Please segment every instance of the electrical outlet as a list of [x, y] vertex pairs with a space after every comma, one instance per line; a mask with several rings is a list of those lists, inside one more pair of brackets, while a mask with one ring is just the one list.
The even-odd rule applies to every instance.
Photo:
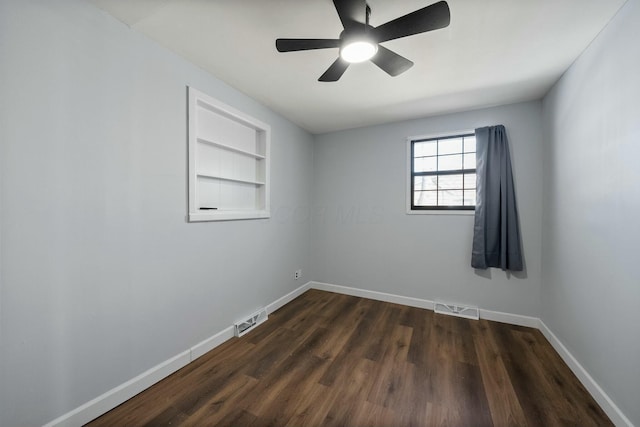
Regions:
[[300, 278], [302, 275], [302, 271], [303, 270], [299, 269], [294, 272], [294, 279], [296, 280], [300, 279]]

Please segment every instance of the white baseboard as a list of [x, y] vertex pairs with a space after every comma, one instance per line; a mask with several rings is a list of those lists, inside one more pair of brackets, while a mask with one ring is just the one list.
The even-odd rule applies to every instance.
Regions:
[[[310, 288], [338, 293], [398, 304], [414, 307], [433, 310], [435, 301], [380, 292], [319, 282], [310, 282]], [[512, 324], [537, 328], [539, 320], [538, 318], [488, 310], [480, 310], [480, 317], [484, 319]]]
[[299, 296], [305, 292], [310, 289], [310, 284], [313, 282], [308, 282], [275, 301], [267, 306], [267, 313], [270, 314]]
[[176, 371], [190, 363], [190, 350], [187, 350], [155, 366], [132, 379], [116, 387], [88, 402], [44, 425], [44, 427], [75, 427], [83, 425], [114, 408], [139, 393]]
[[548, 327], [542, 320], [538, 319], [538, 328], [581, 382], [591, 395], [597, 402], [615, 425], [619, 426], [634, 427], [631, 422], [588, 372], [569, 351], [566, 347]]
[[195, 360], [226, 341], [234, 337], [234, 326], [229, 326], [231, 327], [226, 328], [213, 336], [204, 340], [190, 349], [190, 362]]
[[482, 309], [480, 309], [480, 317], [483, 319], [515, 325], [536, 328], [538, 328], [539, 323], [539, 319], [535, 317], [514, 314]]
[[416, 298], [397, 295], [375, 291], [330, 284], [318, 282], [310, 282], [310, 287], [314, 289], [337, 293], [365, 298], [386, 302], [404, 305], [408, 306], [433, 310], [434, 306], [434, 302], [433, 301]]
[[[44, 425], [44, 427], [75, 427], [83, 425], [107, 412], [195, 360], [234, 336], [233, 326], [230, 326], [175, 356], [155, 366], [126, 382], [112, 389], [90, 401]], [[271, 313], [303, 293], [310, 288], [310, 281], [268, 305], [266, 310]]]

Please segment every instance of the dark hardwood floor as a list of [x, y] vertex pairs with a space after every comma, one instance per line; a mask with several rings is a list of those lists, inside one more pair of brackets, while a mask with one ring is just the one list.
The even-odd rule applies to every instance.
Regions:
[[87, 425], [92, 427], [105, 426], [298, 426], [608, 426], [611, 422], [538, 330], [483, 320], [477, 321], [435, 314], [431, 311], [315, 290], [310, 290], [271, 315], [268, 321], [243, 337], [230, 340], [142, 393]]

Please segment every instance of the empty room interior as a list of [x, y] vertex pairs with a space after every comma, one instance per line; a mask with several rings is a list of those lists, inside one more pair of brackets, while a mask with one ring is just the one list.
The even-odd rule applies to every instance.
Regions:
[[640, 0], [446, 0], [307, 0], [0, 0], [0, 427], [67, 426], [640, 426], [640, 164]]

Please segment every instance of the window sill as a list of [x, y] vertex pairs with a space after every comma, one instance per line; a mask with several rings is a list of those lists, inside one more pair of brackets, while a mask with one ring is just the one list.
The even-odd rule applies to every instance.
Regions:
[[471, 216], [475, 216], [475, 210], [407, 210], [405, 214], [412, 215], [454, 215]]

